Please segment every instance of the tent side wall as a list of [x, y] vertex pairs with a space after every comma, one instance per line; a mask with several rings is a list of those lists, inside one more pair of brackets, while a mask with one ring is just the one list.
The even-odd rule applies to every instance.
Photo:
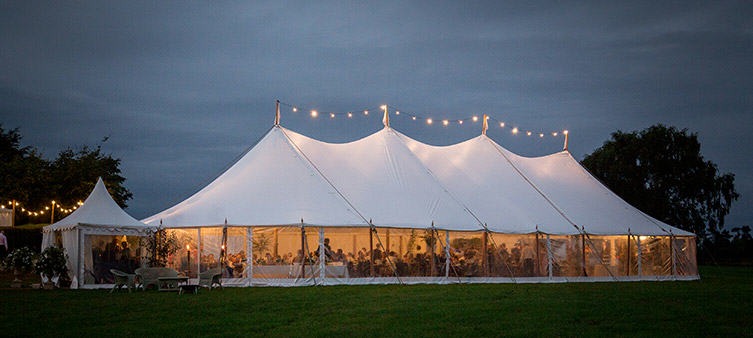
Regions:
[[552, 235], [543, 233], [513, 234], [439, 230], [428, 228], [376, 228], [372, 231], [362, 227], [307, 227], [206, 227], [170, 229], [179, 239], [180, 249], [169, 258], [167, 265], [195, 279], [200, 272], [219, 267], [223, 273], [223, 284], [240, 286], [257, 285], [285, 286], [304, 285], [410, 283], [572, 282], [638, 280], [698, 279], [693, 237], [646, 236]]

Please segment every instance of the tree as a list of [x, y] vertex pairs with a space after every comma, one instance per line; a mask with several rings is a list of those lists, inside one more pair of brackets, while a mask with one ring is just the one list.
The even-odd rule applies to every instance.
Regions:
[[582, 163], [588, 170], [614, 192], [626, 201], [647, 214], [664, 222], [695, 233], [701, 238], [718, 233], [723, 229], [725, 216], [729, 213], [731, 205], [739, 196], [734, 187], [734, 174], [730, 173], [720, 174], [715, 163], [704, 159], [700, 152], [700, 145], [697, 134], [658, 124], [639, 132], [635, 131], [628, 133], [618, 131], [598, 149], [585, 157]]
[[65, 205], [73, 205], [91, 192], [96, 182], [97, 177], [102, 177], [107, 186], [109, 192], [117, 203], [123, 208], [127, 207], [127, 200], [132, 197], [132, 193], [123, 186], [125, 179], [120, 173], [120, 160], [108, 155], [103, 154], [99, 146], [94, 149], [84, 146], [78, 151], [68, 148], [61, 151], [58, 156], [50, 165], [50, 188], [54, 193], [56, 200]]
[[20, 143], [22, 137], [17, 128], [6, 132], [0, 123], [0, 200], [13, 200], [22, 201], [27, 208], [38, 208], [44, 203], [40, 203], [46, 194], [49, 183], [48, 178], [49, 162], [42, 158], [41, 154], [33, 147], [22, 147]]
[[[17, 128], [5, 131], [0, 123], [0, 201], [15, 200], [20, 202], [25, 209], [38, 210], [50, 205], [52, 200], [65, 206], [72, 206], [87, 197], [95, 185], [97, 177], [101, 176], [114, 200], [122, 207], [127, 207], [126, 202], [132, 197], [132, 193], [124, 186], [125, 179], [120, 173], [120, 160], [108, 154], [103, 154], [100, 145], [93, 149], [85, 146], [78, 150], [67, 148], [59, 152], [57, 158], [52, 161], [46, 160], [35, 147], [21, 146], [22, 137]], [[23, 224], [27, 221], [37, 222], [50, 218], [28, 219], [28, 216], [17, 211], [17, 224]], [[63, 215], [56, 213], [56, 219], [60, 219]]]

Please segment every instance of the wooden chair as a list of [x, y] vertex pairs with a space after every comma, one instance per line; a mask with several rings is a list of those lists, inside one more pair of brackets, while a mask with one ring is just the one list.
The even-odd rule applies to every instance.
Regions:
[[221, 268], [214, 268], [203, 272], [199, 274], [199, 280], [198, 285], [206, 287], [211, 290], [215, 284], [222, 288], [221, 279], [222, 273]]

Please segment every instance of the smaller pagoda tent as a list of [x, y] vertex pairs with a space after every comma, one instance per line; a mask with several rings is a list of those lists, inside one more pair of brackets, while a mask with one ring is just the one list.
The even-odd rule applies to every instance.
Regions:
[[[103, 274], [109, 273], [109, 268], [121, 268], [121, 265], [135, 267], [143, 254], [144, 250], [140, 250], [140, 239], [151, 234], [156, 228], [145, 224], [137, 220], [125, 212], [113, 199], [107, 190], [103, 181], [100, 177], [91, 193], [80, 207], [62, 220], [43, 228], [42, 249], [52, 246], [63, 246], [68, 256], [68, 267], [71, 272], [72, 288], [76, 288], [103, 279]], [[99, 241], [103, 243], [105, 239], [112, 242], [113, 246], [108, 246], [107, 250], [112, 250], [110, 257], [106, 257], [105, 247], [98, 247], [92, 242]], [[134, 242], [129, 248], [127, 244], [120, 246], [124, 242]], [[114, 256], [117, 244], [118, 258]]]

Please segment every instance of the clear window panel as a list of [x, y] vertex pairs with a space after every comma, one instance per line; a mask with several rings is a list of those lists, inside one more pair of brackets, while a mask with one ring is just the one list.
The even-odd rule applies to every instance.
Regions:
[[84, 284], [109, 284], [114, 282], [114, 278], [109, 269], [116, 269], [128, 273], [133, 273], [133, 271], [142, 265], [142, 258], [146, 253], [142, 245], [142, 237], [136, 236], [114, 235], [87, 235], [84, 240], [85, 244], [84, 251]]
[[176, 236], [180, 245], [178, 250], [167, 258], [167, 267], [170, 267], [187, 276], [194, 278], [198, 276], [198, 271], [197, 273], [199, 255], [198, 240], [198, 229], [168, 229], [168, 233], [174, 233]]
[[642, 269], [642, 274], [648, 276], [666, 276], [672, 274], [671, 265], [670, 244], [670, 240], [668, 236], [640, 236], [641, 241]]

